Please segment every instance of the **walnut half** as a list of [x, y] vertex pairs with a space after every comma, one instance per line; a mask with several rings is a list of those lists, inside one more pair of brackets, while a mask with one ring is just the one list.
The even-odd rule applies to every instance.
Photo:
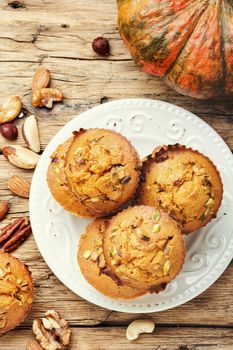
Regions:
[[45, 350], [57, 350], [62, 349], [62, 346], [66, 346], [69, 344], [71, 333], [71, 329], [70, 329], [67, 321], [61, 318], [57, 312], [53, 310], [48, 310], [43, 318], [34, 320], [33, 325], [33, 331], [37, 339], [41, 346]]

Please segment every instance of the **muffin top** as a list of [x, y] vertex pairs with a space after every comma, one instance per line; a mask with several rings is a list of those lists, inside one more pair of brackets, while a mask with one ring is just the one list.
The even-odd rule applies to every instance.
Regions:
[[118, 209], [133, 196], [138, 185], [141, 166], [140, 160], [136, 151], [129, 141], [121, 135], [111, 130], [99, 129], [91, 129], [87, 130], [81, 130], [78, 132], [74, 132], [73, 140], [68, 150], [65, 165], [65, 169], [67, 180], [69, 187], [74, 194], [80, 201], [84, 207], [88, 208], [93, 214], [92, 216], [102, 216], [112, 212]]
[[51, 162], [48, 169], [47, 174], [47, 181], [50, 191], [54, 197], [63, 208], [75, 215], [86, 216], [92, 216], [92, 214], [87, 207], [83, 206], [81, 202], [72, 192], [69, 187], [65, 171], [65, 167], [66, 155], [68, 150], [72, 143], [73, 139], [72, 136], [62, 144], [58, 146], [54, 153], [52, 154], [51, 158]]
[[73, 136], [57, 147], [51, 158], [51, 162], [48, 169], [47, 176], [48, 185], [53, 196], [64, 208], [76, 215], [83, 217], [97, 217], [113, 213], [119, 209], [134, 196], [138, 184], [141, 167], [141, 163], [137, 153], [131, 144], [122, 136], [110, 130], [96, 129], [82, 130], [78, 132], [74, 132]]
[[139, 190], [139, 204], [159, 206], [169, 213], [181, 226], [183, 233], [190, 233], [200, 228], [209, 222], [216, 214], [220, 206], [223, 192], [223, 188], [219, 172], [209, 158], [198, 152], [181, 145], [174, 145], [170, 146], [164, 146], [156, 148], [152, 154], [143, 160], [142, 179]]
[[180, 230], [176, 222], [166, 213], [158, 209], [147, 206], [136, 206], [129, 208], [118, 214], [110, 220], [109, 224], [104, 234], [104, 253], [106, 260], [111, 272], [121, 281], [135, 288], [155, 292], [165, 288], [167, 283], [171, 281], [179, 272], [184, 262], [185, 251], [183, 238]]
[[114, 275], [109, 274], [109, 272], [103, 252], [103, 237], [105, 230], [108, 225], [107, 219], [101, 218], [95, 220], [87, 226], [86, 232], [82, 235], [79, 242], [78, 255], [78, 260], [81, 271], [87, 281], [95, 288], [102, 293], [113, 298], [120, 299], [131, 299], [141, 295], [145, 293], [145, 291], [140, 291], [120, 282], [120, 280]]
[[14, 328], [21, 322], [23, 321], [31, 307], [33, 301], [34, 295], [33, 283], [31, 277], [31, 275], [27, 267], [19, 260], [8, 253], [4, 253], [0, 250], [0, 335], [5, 333]]

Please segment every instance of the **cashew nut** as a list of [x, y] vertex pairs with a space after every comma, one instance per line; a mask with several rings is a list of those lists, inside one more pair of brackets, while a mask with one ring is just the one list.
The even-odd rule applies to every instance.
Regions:
[[18, 116], [20, 112], [22, 107], [22, 103], [20, 97], [16, 96], [12, 96], [3, 102], [2, 106], [0, 106], [0, 124], [8, 123], [9, 122], [13, 120]]
[[126, 334], [127, 339], [131, 341], [134, 340], [136, 340], [141, 333], [152, 333], [154, 329], [155, 325], [154, 322], [148, 319], [142, 319], [140, 320], [136, 320], [134, 321], [127, 327]]

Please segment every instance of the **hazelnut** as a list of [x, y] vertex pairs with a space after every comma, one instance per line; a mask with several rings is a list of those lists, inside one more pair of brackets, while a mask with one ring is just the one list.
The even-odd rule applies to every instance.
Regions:
[[110, 48], [109, 43], [107, 39], [103, 37], [98, 37], [92, 41], [92, 47], [94, 51], [95, 52], [101, 56], [109, 56], [110, 52]]
[[18, 135], [18, 131], [16, 126], [10, 123], [7, 123], [2, 125], [1, 124], [0, 129], [2, 136], [8, 140], [14, 140], [16, 139]]

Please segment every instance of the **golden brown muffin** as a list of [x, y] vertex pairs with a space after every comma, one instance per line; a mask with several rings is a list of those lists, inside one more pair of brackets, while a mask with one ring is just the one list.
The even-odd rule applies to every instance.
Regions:
[[158, 292], [166, 287], [166, 284], [175, 278], [180, 271], [184, 262], [185, 250], [183, 237], [177, 223], [166, 213], [159, 209], [147, 206], [136, 206], [129, 208], [118, 214], [110, 220], [109, 224], [104, 233], [104, 253], [107, 265], [113, 275], [115, 275], [122, 283], [141, 290], [146, 290], [150, 292]]
[[102, 129], [94, 129], [84, 130], [82, 129], [78, 132], [74, 132], [74, 136], [63, 144], [59, 146], [52, 156], [52, 160], [48, 170], [47, 178], [50, 190], [55, 199], [67, 210], [71, 211], [75, 215], [86, 217], [98, 217], [114, 213], [125, 205], [134, 195], [138, 185], [141, 167], [141, 163], [137, 152], [127, 139], [114, 131]]
[[0, 252], [0, 335], [5, 333], [14, 328], [22, 322], [25, 318], [31, 308], [34, 296], [34, 291], [32, 279], [31, 274], [25, 264], [24, 264], [18, 259], [14, 257], [7, 253]]
[[66, 141], [62, 144], [57, 147], [56, 151], [52, 154], [51, 158], [51, 162], [47, 174], [47, 182], [51, 193], [57, 202], [66, 210], [73, 214], [77, 214], [77, 209], [81, 216], [91, 216], [91, 214], [87, 208], [83, 207], [78, 199], [73, 194], [68, 186], [65, 170], [65, 165], [66, 155], [68, 150], [72, 143], [73, 139], [72, 137]]
[[131, 299], [141, 295], [145, 293], [144, 291], [140, 291], [129, 286], [122, 284], [118, 278], [114, 275], [111, 276], [107, 267], [105, 258], [103, 254], [103, 235], [108, 223], [107, 219], [101, 218], [102, 219], [97, 219], [87, 226], [86, 233], [81, 236], [79, 243], [78, 256], [78, 262], [82, 273], [87, 281], [95, 288], [102, 293], [113, 298], [120, 299]]
[[139, 203], [145, 205], [158, 206], [169, 213], [181, 226], [183, 232], [187, 234], [199, 229], [208, 223], [211, 219], [215, 217], [221, 204], [223, 192], [223, 187], [219, 172], [210, 159], [198, 152], [184, 146], [176, 144], [176, 145], [163, 146], [155, 149], [152, 154], [144, 159], [143, 163], [142, 178], [139, 190]]

